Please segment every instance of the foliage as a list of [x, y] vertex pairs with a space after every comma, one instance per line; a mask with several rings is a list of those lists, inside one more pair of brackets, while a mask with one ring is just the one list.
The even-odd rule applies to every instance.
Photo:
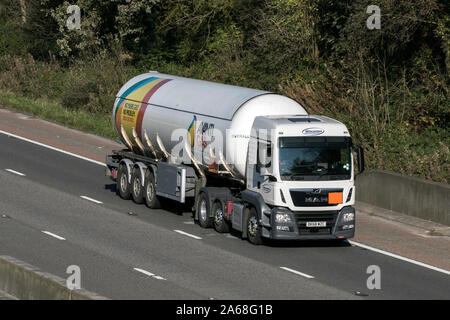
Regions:
[[[344, 0], [340, 1], [318, 0], [141, 0], [112, 0], [108, 1], [80, 0], [73, 2], [81, 8], [81, 30], [67, 30], [69, 0], [2, 0], [0, 4], [0, 91], [30, 99], [49, 102], [74, 113], [94, 113], [101, 119], [109, 114], [116, 92], [131, 76], [151, 70], [273, 91], [290, 96], [303, 104], [310, 113], [324, 114], [342, 120], [350, 129], [354, 140], [365, 148], [369, 169], [381, 168], [444, 182], [449, 182], [449, 116], [450, 19], [447, 2], [443, 0], [418, 0], [413, 2], [405, 0]], [[366, 8], [373, 3], [381, 8], [381, 30], [368, 30]]]

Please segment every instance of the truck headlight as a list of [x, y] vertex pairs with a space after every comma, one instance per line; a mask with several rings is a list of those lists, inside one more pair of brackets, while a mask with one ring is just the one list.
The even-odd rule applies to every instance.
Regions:
[[275, 216], [275, 222], [278, 223], [287, 223], [291, 222], [291, 218], [289, 214], [287, 213], [277, 213]]
[[343, 221], [345, 222], [349, 222], [354, 220], [354, 213], [345, 213], [343, 216]]

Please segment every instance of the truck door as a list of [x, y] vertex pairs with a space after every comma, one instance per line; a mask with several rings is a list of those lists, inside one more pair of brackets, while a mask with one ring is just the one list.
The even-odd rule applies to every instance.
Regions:
[[271, 175], [272, 159], [272, 145], [270, 141], [258, 139], [252, 136], [250, 137], [248, 152], [247, 175], [247, 189], [260, 193], [266, 202], [271, 203], [273, 202], [273, 191], [274, 189], [269, 180], [269, 176]]

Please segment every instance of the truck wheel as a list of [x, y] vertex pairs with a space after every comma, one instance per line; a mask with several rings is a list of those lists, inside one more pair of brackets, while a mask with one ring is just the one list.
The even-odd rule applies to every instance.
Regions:
[[210, 217], [210, 208], [208, 196], [204, 193], [199, 194], [199, 198], [197, 206], [198, 220], [201, 227], [206, 228], [211, 228], [213, 224], [213, 218]]
[[229, 225], [227, 221], [225, 220], [222, 205], [219, 201], [216, 201], [213, 205], [212, 210], [214, 217], [214, 228], [217, 232], [222, 233], [228, 233], [229, 231]]
[[152, 209], [156, 209], [161, 208], [160, 202], [157, 195], [156, 194], [156, 186], [155, 179], [153, 173], [149, 170], [148, 169], [145, 178], [144, 191], [144, 195], [145, 201], [147, 206]]
[[254, 207], [250, 208], [249, 215], [247, 221], [247, 233], [249, 242], [255, 245], [259, 245], [263, 243], [262, 234], [262, 227], [259, 225], [257, 215], [256, 209]]
[[128, 175], [126, 165], [121, 164], [118, 171], [117, 182], [117, 188], [119, 192], [120, 197], [125, 200], [129, 200], [131, 196], [130, 191], [130, 187], [128, 179]]
[[138, 204], [142, 204], [144, 201], [144, 188], [142, 187], [142, 183], [139, 168], [134, 168], [131, 179], [131, 184], [130, 182], [131, 188], [131, 192], [133, 200]]

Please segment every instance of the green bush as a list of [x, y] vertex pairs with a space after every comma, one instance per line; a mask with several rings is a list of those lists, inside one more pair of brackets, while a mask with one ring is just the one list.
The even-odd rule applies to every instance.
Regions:
[[[117, 0], [105, 1], [81, 0], [76, 3], [82, 8], [82, 30], [69, 32], [65, 26], [67, 1], [53, 0], [3, 0], [0, 4], [0, 91], [20, 98], [2, 100], [19, 109], [19, 100], [27, 103], [41, 116], [86, 130], [91, 130], [95, 119], [99, 119], [99, 128], [105, 128], [118, 89], [132, 76], [153, 70], [165, 73], [274, 91], [290, 96], [303, 104], [309, 113], [327, 115], [342, 121], [347, 125], [355, 142], [365, 147], [368, 169], [386, 169], [443, 182], [449, 182], [449, 138], [448, 125], [450, 121], [449, 78], [450, 17], [444, 0], [397, 1], [377, 0], [382, 12], [382, 26], [380, 30], [368, 30], [366, 26], [368, 0], [342, 1], [316, 0], [177, 0], [169, 1], [153, 0], [135, 1]], [[54, 107], [59, 111], [52, 116], [50, 110]], [[53, 107], [44, 108], [45, 102]]]

